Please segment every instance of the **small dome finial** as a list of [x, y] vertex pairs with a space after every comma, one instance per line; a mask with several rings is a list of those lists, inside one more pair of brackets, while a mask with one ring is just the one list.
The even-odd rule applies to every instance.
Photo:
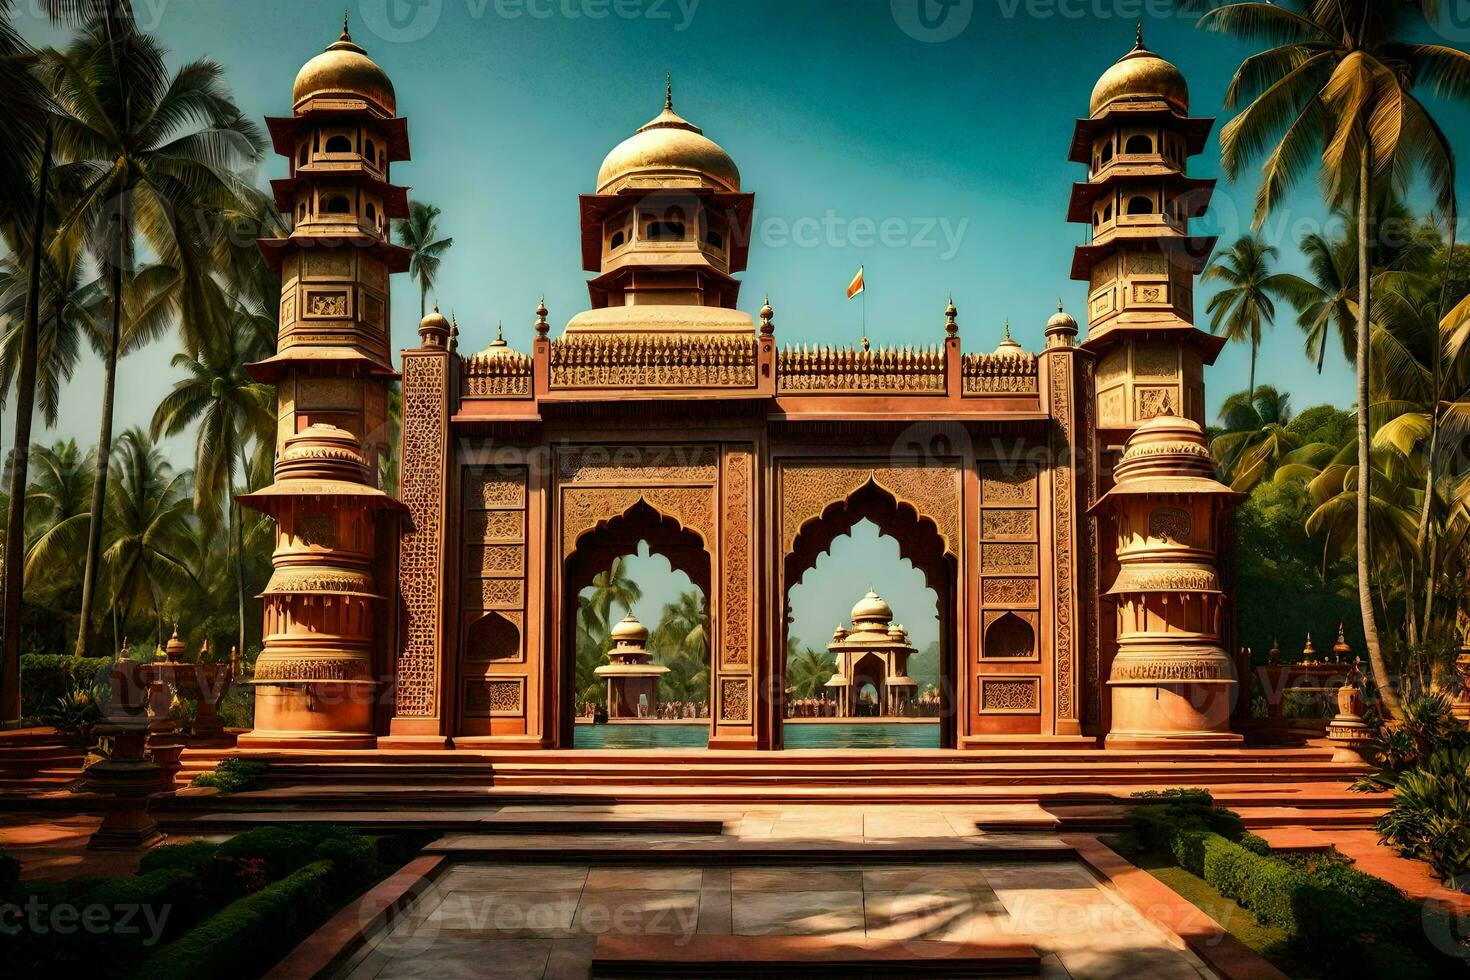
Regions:
[[503, 327], [503, 319], [499, 319], [497, 323], [497, 341], [504, 342]]
[[666, 69], [666, 95], [664, 107], [667, 111], [673, 111], [672, 92], [671, 70]]
[[954, 303], [952, 293], [948, 297], [945, 313], [946, 320], [945, 325], [945, 332], [947, 337], [957, 337], [958, 333], [957, 316], [957, 309]]
[[350, 42], [351, 38], [349, 27], [349, 8], [344, 7], [343, 18], [343, 25], [341, 34], [339, 40]]
[[760, 335], [767, 337], [772, 336], [774, 331], [773, 324], [773, 311], [769, 302], [769, 294], [767, 293], [764, 298], [762, 307], [759, 311], [760, 323]]
[[1137, 24], [1136, 31], [1136, 39], [1135, 50], [1145, 50], [1143, 30], [1143, 21], [1141, 17]]
[[1008, 316], [1004, 321], [1004, 341], [1012, 341], [1011, 331], [1010, 330]]
[[549, 332], [549, 324], [547, 320], [548, 310], [545, 304], [543, 292], [538, 303], [538, 305], [535, 311], [536, 319], [534, 326], [535, 331], [538, 337], [546, 337]]

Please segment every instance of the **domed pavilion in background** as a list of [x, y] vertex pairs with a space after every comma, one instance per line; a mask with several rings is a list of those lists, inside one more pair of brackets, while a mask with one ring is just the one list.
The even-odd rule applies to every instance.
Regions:
[[851, 629], [838, 626], [827, 648], [835, 657], [836, 670], [825, 686], [836, 701], [838, 718], [859, 716], [863, 691], [870, 686], [876, 691], [875, 707], [877, 716], [903, 716], [916, 698], [918, 684], [906, 674], [908, 657], [915, 652], [902, 625], [893, 623], [893, 611], [887, 602], [870, 590], [851, 610]]
[[[731, 155], [676, 110], [671, 86], [657, 115], [611, 151], [578, 201], [588, 304], [557, 329], [534, 284], [494, 281], [453, 304], [485, 336], [519, 290], [535, 337], [525, 352], [499, 338], [480, 354], [460, 355], [455, 324], [433, 311], [395, 368], [389, 334], [389, 281], [409, 260], [387, 233], [408, 202], [391, 172], [410, 152], [390, 78], [346, 32], [298, 74], [289, 115], [267, 121], [289, 173], [271, 185], [291, 233], [260, 244], [282, 281], [278, 353], [252, 368], [280, 397], [276, 482], [242, 499], [277, 518], [276, 569], [266, 590], [265, 650], [255, 677], [257, 729], [242, 741], [257, 747], [510, 750], [572, 747], [578, 592], [643, 540], [707, 597], [711, 748], [779, 749], [790, 592], [834, 540], [865, 518], [892, 537], [938, 598], [943, 747], [1232, 747], [1237, 685], [1229, 549], [1235, 496], [1213, 479], [1204, 437], [1204, 372], [1223, 342], [1194, 327], [1194, 282], [1214, 243], [1189, 231], [1209, 203], [1213, 182], [1188, 175], [1188, 160], [1203, 150], [1212, 120], [1191, 117], [1184, 75], [1138, 42], [1100, 78], [1068, 153], [1087, 173], [1071, 190], [1067, 219], [1085, 226], [1069, 275], [1087, 284], [1086, 331], [1065, 311], [1015, 309], [1005, 295], [972, 296], [969, 318], [1006, 337], [995, 351], [964, 351], [958, 309], [943, 296], [917, 297], [908, 335], [896, 346], [777, 346], [779, 301], [740, 306], [755, 201]], [[876, 595], [867, 597], [834, 645], [849, 695], [876, 656], [885, 710], [899, 703], [909, 645]], [[391, 441], [398, 439], [400, 486], [381, 486]], [[402, 429], [390, 424], [389, 387], [402, 377]], [[618, 671], [640, 667], [630, 635]]]
[[606, 679], [608, 715], [611, 719], [646, 717], [655, 717], [657, 708], [657, 680], [671, 668], [653, 663], [652, 654], [645, 649], [650, 631], [630, 613], [609, 632], [612, 646], [608, 653], [610, 663], [594, 668], [596, 676]]

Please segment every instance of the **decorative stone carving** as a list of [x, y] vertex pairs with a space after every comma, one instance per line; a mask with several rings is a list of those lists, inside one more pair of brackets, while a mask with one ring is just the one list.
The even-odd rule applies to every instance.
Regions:
[[468, 682], [465, 688], [465, 714], [476, 717], [515, 716], [521, 714], [523, 709], [522, 699], [523, 683], [518, 679], [489, 679]]
[[982, 503], [986, 506], [1035, 506], [1037, 501], [1036, 483], [1037, 471], [1035, 465], [1028, 462], [995, 461], [980, 463]]
[[723, 487], [724, 503], [722, 568], [723, 596], [720, 610], [722, 630], [721, 661], [725, 666], [746, 666], [751, 660], [751, 624], [753, 608], [751, 563], [753, 456], [745, 449], [730, 449], [725, 454]]
[[980, 682], [981, 701], [980, 710], [984, 712], [1034, 712], [1039, 710], [1039, 683], [1037, 679], [997, 679], [983, 676]]
[[987, 578], [982, 581], [981, 590], [981, 601], [983, 605], [1006, 606], [1035, 606], [1038, 602], [1038, 581], [1032, 578]]
[[988, 509], [981, 512], [981, 538], [986, 541], [1003, 540], [1018, 540], [1035, 541], [1037, 534], [1036, 512], [1032, 510], [1008, 510]]
[[467, 506], [476, 506], [487, 509], [520, 508], [524, 506], [526, 476], [523, 468], [502, 470], [496, 469], [475, 473], [466, 481], [465, 496]]
[[510, 351], [494, 356], [475, 355], [461, 362], [462, 393], [465, 398], [525, 397], [531, 395], [533, 359], [524, 353]]
[[781, 536], [784, 554], [790, 554], [803, 524], [819, 518], [827, 506], [845, 500], [870, 481], [935, 525], [948, 553], [957, 554], [961, 528], [959, 468], [947, 466], [887, 466], [824, 464], [785, 464], [781, 471]]
[[685, 387], [752, 388], [756, 385], [756, 343], [755, 339], [627, 336], [567, 337], [550, 343], [550, 388], [557, 389], [596, 387], [669, 388]]
[[332, 318], [347, 316], [347, 297], [345, 292], [308, 292], [307, 312], [313, 316]]
[[561, 495], [562, 553], [564, 557], [574, 553], [578, 538], [605, 522], [624, 513], [641, 501], [699, 535], [707, 548], [713, 549], [715, 520], [714, 487], [585, 487], [573, 486], [564, 488]]
[[512, 510], [508, 511], [470, 511], [466, 516], [465, 536], [470, 541], [484, 542], [521, 541], [524, 536], [524, 517], [521, 511]]
[[633, 446], [620, 445], [584, 447], [562, 450], [557, 457], [558, 478], [563, 485], [574, 484], [616, 483], [621, 484], [714, 483], [717, 475], [717, 452], [714, 447], [705, 445], [692, 446], [687, 445]]
[[822, 347], [787, 348], [779, 352], [777, 360], [777, 389], [784, 392], [827, 391], [859, 392], [864, 391], [925, 392], [943, 392], [946, 386], [945, 352], [940, 348], [836, 348]]
[[981, 545], [981, 573], [987, 575], [1034, 571], [1037, 566], [1037, 546], [1032, 544], [1004, 544], [989, 543]]
[[961, 362], [962, 392], [967, 395], [996, 394], [1033, 394], [1039, 391], [1037, 359], [1033, 353], [974, 353], [965, 355]]
[[1072, 361], [1068, 355], [1056, 355], [1050, 365], [1051, 411], [1053, 418], [1052, 461], [1052, 546], [1053, 560], [1054, 634], [1053, 653], [1056, 683], [1055, 697], [1056, 713], [1059, 718], [1073, 719], [1077, 717], [1074, 695], [1075, 649], [1074, 639], [1076, 606], [1074, 554], [1074, 519], [1073, 420]]
[[721, 679], [720, 720], [740, 723], [749, 722], [751, 718], [750, 679], [742, 677]]
[[1193, 533], [1192, 521], [1188, 511], [1178, 507], [1159, 507], [1150, 512], [1148, 524], [1148, 537], [1184, 545], [1189, 542]]
[[302, 518], [299, 523], [299, 538], [302, 545], [331, 549], [337, 544], [336, 522], [331, 515], [310, 515]]
[[433, 717], [437, 710], [435, 702], [439, 648], [438, 628], [442, 578], [442, 546], [445, 444], [443, 400], [447, 382], [446, 373], [447, 358], [442, 356], [405, 357], [403, 375], [404, 429], [402, 463], [402, 500], [409, 509], [411, 521], [402, 541], [399, 562], [400, 594], [405, 625], [403, 646], [398, 658], [396, 674], [396, 714], [403, 716]]

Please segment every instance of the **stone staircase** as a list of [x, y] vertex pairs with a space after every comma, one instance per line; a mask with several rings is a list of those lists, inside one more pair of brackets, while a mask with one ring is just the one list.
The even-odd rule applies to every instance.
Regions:
[[0, 732], [0, 801], [11, 794], [30, 794], [64, 791], [80, 778], [85, 761], [86, 751], [77, 739], [59, 734], [52, 728], [33, 728], [13, 731]]
[[[1258, 818], [1273, 826], [1369, 826], [1384, 809], [1384, 798], [1350, 792], [1346, 786], [1367, 767], [1333, 762], [1328, 747], [1178, 751], [1100, 751], [1095, 749], [899, 750], [796, 750], [766, 753], [666, 749], [420, 752], [191, 749], [184, 754], [178, 780], [181, 787], [231, 754], [266, 762], [265, 790], [229, 797], [230, 808], [320, 806], [378, 809], [480, 807], [527, 803], [544, 805], [717, 803], [916, 804], [1041, 804], [1054, 813], [1069, 812], [1068, 824], [1080, 828], [1116, 824], [1121, 806], [1140, 790], [1191, 787], [1208, 788], [1221, 804], [1240, 810], [1249, 823]], [[173, 802], [180, 808], [212, 808], [225, 802], [187, 794]]]

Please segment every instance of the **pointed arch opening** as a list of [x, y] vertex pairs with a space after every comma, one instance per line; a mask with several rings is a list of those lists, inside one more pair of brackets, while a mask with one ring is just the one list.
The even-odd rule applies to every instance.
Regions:
[[[709, 737], [709, 606], [711, 558], [701, 537], [640, 499], [625, 512], [580, 535], [564, 565], [561, 652], [558, 664], [558, 709], [557, 744], [562, 747], [684, 745], [701, 748]], [[611, 663], [612, 629], [632, 613], [649, 633], [644, 643], [650, 665], [669, 668], [650, 682], [616, 680], [617, 675], [597, 674], [595, 669]], [[616, 694], [631, 684], [637, 688], [631, 701], [635, 724], [587, 725], [611, 690]]]
[[[781, 694], [782, 745], [804, 744], [808, 739], [798, 731], [801, 723], [786, 728], [785, 720], [793, 714], [792, 668], [787, 659], [795, 646], [797, 656], [810, 660], [807, 649], [830, 653], [806, 635], [813, 627], [793, 628], [809, 614], [805, 608], [799, 617], [794, 607], [798, 591], [805, 592], [816, 582], [810, 573], [821, 565], [860, 570], [864, 579], [884, 574], [894, 581], [884, 599], [906, 598], [894, 607], [894, 627], [903, 626], [915, 653], [898, 655], [899, 664], [887, 668], [888, 677], [915, 684], [912, 691], [878, 689], [878, 713], [898, 717], [917, 715], [936, 718], [938, 727], [899, 735], [907, 744], [920, 745], [919, 738], [946, 748], [956, 745], [957, 621], [958, 565], [934, 522], [871, 480], [844, 499], [830, 503], [818, 518], [803, 524], [782, 564], [785, 657], [777, 657], [780, 680], [771, 687]], [[830, 595], [819, 599], [829, 635], [835, 620], [850, 628], [851, 607], [862, 591], [840, 603]], [[881, 555], [882, 569], [849, 553], [854, 538], [861, 538], [869, 551]], [[863, 690], [854, 675], [844, 688], [851, 696]], [[833, 648], [829, 655], [836, 675], [840, 652]], [[932, 711], [916, 706], [920, 698], [931, 702]], [[850, 744], [886, 744], [862, 739]], [[871, 656], [853, 662], [872, 665]], [[872, 551], [880, 541], [888, 551]], [[870, 588], [883, 594], [875, 580]], [[814, 663], [802, 666], [810, 674]], [[830, 712], [831, 704], [817, 707]], [[803, 607], [810, 599], [801, 594]]]

